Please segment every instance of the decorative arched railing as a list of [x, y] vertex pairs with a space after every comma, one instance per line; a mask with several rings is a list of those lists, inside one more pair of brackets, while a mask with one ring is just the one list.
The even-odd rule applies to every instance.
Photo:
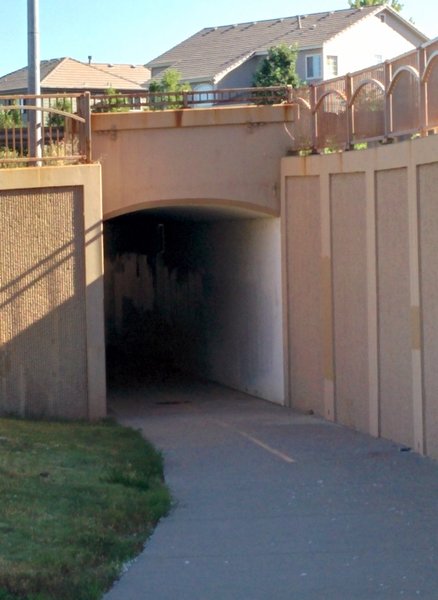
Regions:
[[[386, 141], [396, 138], [403, 138], [417, 134], [426, 135], [438, 129], [438, 39], [435, 39], [410, 52], [396, 58], [352, 74], [311, 86], [310, 96], [306, 87], [294, 91], [293, 96], [295, 104], [304, 98], [310, 97], [311, 129], [305, 137], [308, 141], [308, 149], [319, 151], [328, 147], [341, 150], [348, 149], [361, 142]], [[331, 110], [321, 110], [321, 106], [332, 96], [342, 97], [345, 101], [344, 111], [334, 104]], [[294, 150], [305, 149], [297, 145]]]

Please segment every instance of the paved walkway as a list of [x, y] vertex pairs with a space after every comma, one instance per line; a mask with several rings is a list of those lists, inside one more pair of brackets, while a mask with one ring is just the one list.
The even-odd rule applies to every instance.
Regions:
[[309, 416], [305, 416], [212, 384], [175, 383], [114, 395], [112, 409], [122, 423], [138, 428], [164, 452], [166, 478], [172, 490], [176, 504], [170, 515], [160, 523], [142, 553], [106, 596], [106, 600], [309, 600], [438, 599], [438, 464], [383, 440], [377, 440]]

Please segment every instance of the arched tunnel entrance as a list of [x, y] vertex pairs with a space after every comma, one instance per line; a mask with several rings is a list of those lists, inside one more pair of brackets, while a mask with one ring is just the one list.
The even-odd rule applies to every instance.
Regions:
[[193, 207], [186, 206], [143, 210], [109, 219], [105, 224], [105, 308], [108, 387], [155, 385], [169, 377], [182, 376], [211, 381], [281, 404], [285, 401], [283, 342], [280, 219], [231, 208]]

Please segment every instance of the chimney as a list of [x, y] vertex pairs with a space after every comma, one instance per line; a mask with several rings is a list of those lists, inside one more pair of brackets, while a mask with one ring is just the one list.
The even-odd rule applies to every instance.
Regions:
[[92, 60], [92, 56], [90, 55], [88, 55], [88, 64], [90, 65]]
[[302, 26], [301, 17], [299, 14], [297, 17], [297, 23], [298, 29], [302, 29]]

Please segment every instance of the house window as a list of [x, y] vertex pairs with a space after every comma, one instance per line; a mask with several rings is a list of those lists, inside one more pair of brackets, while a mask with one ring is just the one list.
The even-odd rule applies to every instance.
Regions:
[[197, 83], [192, 86], [192, 90], [199, 93], [193, 94], [193, 99], [197, 102], [202, 103], [200, 108], [205, 108], [212, 107], [213, 103], [208, 100], [214, 100], [214, 86], [210, 83]]
[[318, 53], [313, 55], [306, 55], [306, 79], [314, 79], [321, 78], [321, 57]]
[[326, 59], [326, 73], [325, 78], [329, 78], [336, 77], [338, 74], [338, 57], [336, 56], [327, 56]]

